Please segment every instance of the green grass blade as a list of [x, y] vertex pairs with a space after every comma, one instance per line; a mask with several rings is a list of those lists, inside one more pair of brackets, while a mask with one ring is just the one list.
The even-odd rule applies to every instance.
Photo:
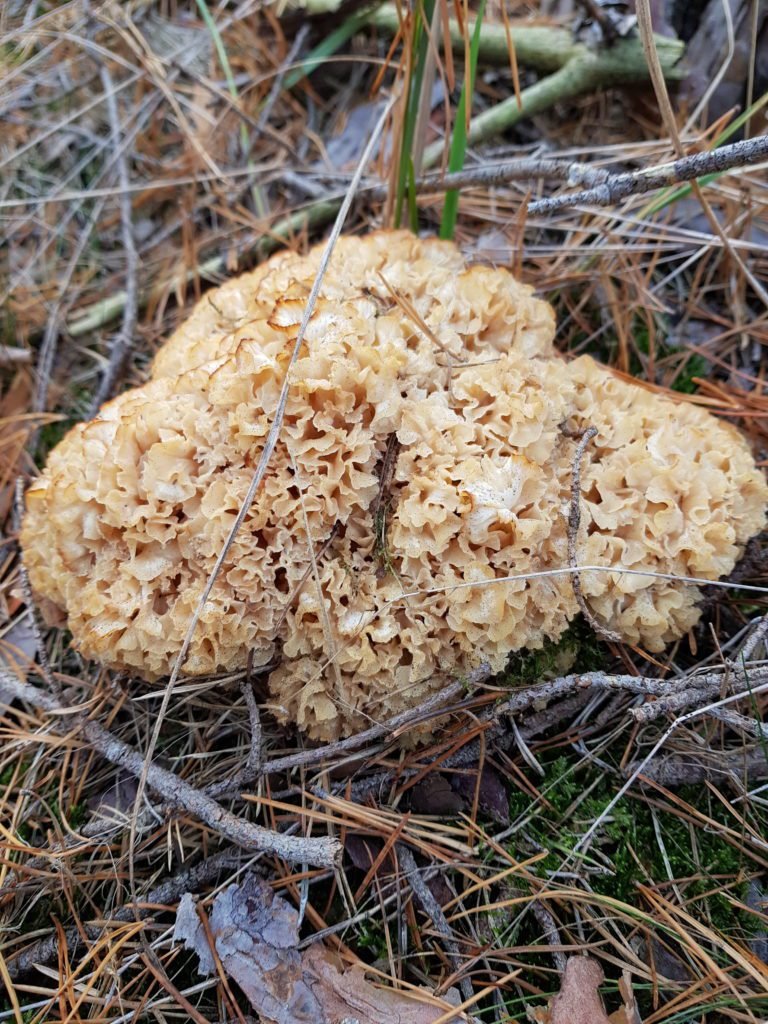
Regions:
[[288, 73], [285, 78], [285, 88], [290, 89], [297, 85], [302, 79], [310, 74], [330, 57], [337, 52], [344, 43], [364, 27], [371, 17], [372, 7], [367, 6], [349, 17], [314, 48], [310, 52], [300, 66]]
[[411, 230], [414, 234], [418, 234], [419, 221], [418, 218], [418, 206], [416, 196], [415, 177], [415, 171], [412, 158], [408, 160], [408, 198], [409, 220]]
[[[466, 71], [459, 102], [455, 116], [448, 167], [449, 172], [459, 171], [463, 169], [467, 146], [467, 114], [471, 106], [479, 51], [482, 23], [486, 0], [481, 0], [477, 15], [470, 47], [469, 65]], [[440, 238], [453, 239], [458, 214], [459, 190], [452, 190], [446, 193], [440, 229]]]
[[[236, 83], [220, 31], [208, 7], [206, 0], [197, 0], [197, 6], [203, 20], [212, 38], [219, 62], [221, 66], [227, 85], [229, 93], [236, 102], [239, 98]], [[267, 207], [260, 189], [255, 183], [251, 188], [255, 208], [258, 214], [263, 217], [267, 215]], [[241, 120], [240, 127], [240, 133], [241, 147], [245, 157], [250, 152], [251, 144], [249, 130]], [[253, 169], [253, 164], [249, 157], [248, 162], [249, 168]]]
[[[424, 6], [417, 6], [413, 11], [412, 51], [416, 56], [415, 66], [412, 67], [407, 89], [406, 106], [401, 142], [396, 195], [394, 210], [394, 227], [400, 227], [403, 205], [413, 164], [412, 156], [415, 128], [418, 117], [418, 109], [427, 58], [429, 40], [425, 25], [431, 24], [435, 0], [426, 0]], [[409, 194], [409, 210], [416, 200]]]
[[[211, 36], [230, 94], [234, 99], [238, 99], [238, 93], [234, 77], [223, 40], [216, 22], [211, 13], [205, 0], [196, 0], [198, 9], [205, 24]], [[244, 153], [248, 151], [249, 139], [246, 126], [241, 123], [240, 130]]]

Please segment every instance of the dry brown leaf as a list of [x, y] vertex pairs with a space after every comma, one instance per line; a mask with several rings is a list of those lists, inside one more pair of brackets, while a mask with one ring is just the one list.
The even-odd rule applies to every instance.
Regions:
[[632, 991], [629, 971], [623, 972], [619, 987], [624, 1006], [608, 1017], [598, 990], [604, 976], [602, 968], [596, 960], [581, 955], [568, 958], [559, 993], [552, 1000], [548, 1007], [528, 1008], [528, 1019], [535, 1024], [642, 1024], [637, 1005]]
[[[298, 949], [298, 913], [257, 876], [248, 876], [243, 883], [230, 885], [214, 899], [208, 923], [218, 957], [225, 972], [237, 983], [265, 1024], [334, 1024], [350, 1017], [362, 1024], [431, 1024], [450, 1010], [451, 1002], [439, 1001], [425, 992], [423, 1001], [412, 994], [374, 986], [365, 979], [362, 968], [342, 969], [322, 943], [316, 943], [303, 950]], [[215, 963], [206, 933], [191, 894], [185, 894], [179, 905], [173, 938], [198, 954], [201, 973], [209, 975], [215, 972]], [[458, 1013], [450, 1021], [467, 1020], [463, 1014]]]
[[604, 978], [602, 967], [596, 960], [587, 957], [575, 956], [568, 959], [562, 981], [560, 991], [553, 999], [551, 1009], [551, 1024], [609, 1024], [598, 989]]

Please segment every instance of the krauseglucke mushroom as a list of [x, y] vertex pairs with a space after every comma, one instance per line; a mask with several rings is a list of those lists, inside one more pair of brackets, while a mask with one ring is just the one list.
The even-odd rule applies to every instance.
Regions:
[[[421, 702], [428, 694], [483, 662], [500, 671], [511, 653], [559, 637], [579, 610], [569, 574], [546, 575], [568, 566], [568, 521], [575, 432], [594, 425], [598, 432], [582, 459], [578, 563], [606, 568], [581, 573], [583, 597], [597, 622], [653, 652], [684, 633], [697, 621], [698, 586], [623, 572], [623, 568], [713, 580], [731, 572], [748, 539], [764, 527], [768, 488], [740, 433], [692, 404], [668, 400], [619, 378], [587, 356], [568, 362], [555, 354], [553, 310], [505, 270], [467, 264], [453, 244], [386, 231], [338, 241], [291, 378], [283, 426], [268, 472], [222, 567], [199, 622], [184, 668], [191, 675], [227, 672], [282, 660], [268, 679], [277, 715], [319, 740], [336, 739]], [[149, 381], [106, 404], [92, 421], [75, 426], [49, 456], [45, 469], [27, 492], [21, 541], [30, 579], [44, 611], [65, 615], [73, 643], [84, 656], [153, 681], [170, 673], [198, 600], [248, 488], [271, 425], [287, 364], [322, 251], [283, 254], [207, 293], [155, 358]]]

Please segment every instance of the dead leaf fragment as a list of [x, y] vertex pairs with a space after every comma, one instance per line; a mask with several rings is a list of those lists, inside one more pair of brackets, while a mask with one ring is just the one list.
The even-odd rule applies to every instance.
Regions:
[[[237, 983], [265, 1024], [335, 1024], [348, 1018], [363, 1024], [431, 1024], [438, 1019], [447, 1023], [445, 1015], [455, 1003], [438, 1000], [425, 991], [423, 996], [377, 987], [366, 980], [361, 967], [344, 970], [321, 943], [298, 950], [298, 912], [258, 877], [252, 874], [241, 884], [230, 885], [215, 898], [208, 919], [217, 954], [226, 973]], [[174, 937], [198, 955], [200, 972], [209, 975], [215, 972], [214, 958], [192, 895], [184, 894], [178, 908]], [[450, 1021], [467, 1020], [459, 1012]]]
[[637, 1004], [632, 991], [630, 973], [624, 970], [619, 986], [624, 1005], [609, 1017], [606, 1013], [598, 989], [604, 978], [603, 970], [597, 960], [583, 956], [573, 956], [568, 959], [562, 980], [560, 992], [555, 995], [548, 1007], [527, 1008], [528, 1019], [535, 1024], [642, 1024]]
[[568, 958], [560, 991], [553, 999], [551, 1009], [551, 1024], [611, 1024], [606, 1014], [598, 989], [604, 978], [603, 969], [595, 959], [579, 956]]
[[629, 971], [624, 969], [618, 984], [619, 989], [623, 1002], [623, 1006], [609, 1017], [613, 1024], [642, 1024], [639, 1009], [631, 985], [631, 975]]

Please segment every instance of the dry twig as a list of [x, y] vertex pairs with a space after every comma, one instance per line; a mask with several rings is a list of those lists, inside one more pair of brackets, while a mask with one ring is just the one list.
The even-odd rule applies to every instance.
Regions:
[[628, 764], [623, 773], [629, 777], [637, 776], [640, 780], [647, 779], [667, 787], [674, 787], [686, 785], [696, 785], [706, 782], [721, 784], [725, 779], [744, 780], [749, 781], [768, 777], [768, 761], [763, 750], [759, 747], [755, 749], [741, 749], [718, 753], [698, 751], [689, 755], [681, 754], [656, 757], [645, 763], [634, 761]]
[[[171, 905], [177, 902], [185, 892], [197, 892], [224, 872], [238, 867], [242, 861], [242, 856], [230, 850], [224, 850], [205, 859], [192, 868], [187, 868], [153, 888], [136, 904], [126, 904], [102, 921], [71, 927], [63, 930], [67, 955], [71, 958], [86, 942], [98, 940], [110, 924], [132, 921], [137, 917], [144, 918], [157, 911], [158, 905]], [[14, 980], [36, 969], [56, 961], [64, 951], [58, 932], [34, 943], [9, 960], [7, 964], [10, 976]]]
[[98, 723], [81, 715], [72, 716], [71, 711], [46, 694], [6, 673], [1, 673], [0, 678], [2, 689], [12, 697], [52, 716], [51, 724], [55, 731], [65, 735], [75, 729], [77, 738], [85, 741], [109, 761], [139, 778], [144, 774], [148, 785], [168, 803], [196, 816], [218, 834], [246, 850], [275, 854], [290, 862], [328, 867], [337, 867], [343, 850], [338, 841], [329, 837], [307, 838], [289, 836], [274, 832], [238, 817], [223, 808], [209, 797], [169, 771], [145, 760], [143, 756]]
[[[402, 732], [449, 710], [450, 703], [465, 692], [465, 683], [455, 682], [429, 697], [418, 707], [407, 710], [386, 721], [354, 735], [319, 748], [302, 751], [264, 762], [261, 769], [265, 775], [300, 768], [305, 768], [320, 765], [327, 767], [337, 757], [359, 750], [369, 744], [384, 738], [391, 742]], [[481, 668], [467, 682], [474, 686], [489, 676], [488, 668]]]
[[[405, 844], [397, 844], [397, 856], [409, 885], [432, 921], [436, 931], [441, 937], [446, 950], [453, 970], [457, 975], [461, 975], [461, 959], [459, 946], [454, 937], [450, 926], [441, 907], [423, 877], [410, 849]], [[459, 985], [463, 999], [468, 1000], [473, 997], [473, 987], [469, 977], [460, 977]]]
[[665, 165], [647, 168], [632, 173], [613, 175], [594, 187], [579, 192], [551, 197], [531, 202], [528, 207], [528, 215], [539, 215], [550, 214], [566, 208], [581, 205], [609, 206], [618, 204], [629, 196], [643, 194], [716, 173], [720, 174], [743, 166], [756, 164], [768, 156], [768, 135], [764, 135], [682, 158]]
[[250, 733], [249, 752], [245, 766], [229, 779], [225, 779], [206, 788], [205, 793], [213, 799], [219, 799], [233, 793], [250, 784], [262, 774], [262, 734], [260, 714], [253, 687], [248, 678], [241, 684], [241, 689], [248, 711]]

